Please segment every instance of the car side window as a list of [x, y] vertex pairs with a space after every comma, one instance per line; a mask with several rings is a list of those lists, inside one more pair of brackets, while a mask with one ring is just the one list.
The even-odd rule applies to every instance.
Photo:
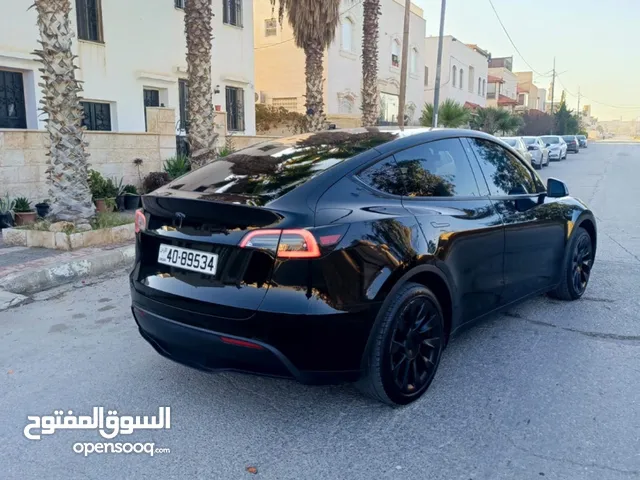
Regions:
[[362, 171], [356, 175], [363, 183], [375, 189], [389, 194], [402, 196], [406, 194], [402, 176], [395, 160], [392, 156], [376, 163]]
[[532, 175], [522, 162], [501, 146], [488, 140], [474, 138], [470, 140], [473, 146], [482, 170], [488, 183], [491, 194], [499, 196], [525, 194], [533, 194], [538, 192], [535, 180]]
[[458, 137], [430, 142], [407, 149], [395, 154], [396, 161], [403, 175], [408, 197], [443, 197], [466, 196], [480, 196], [475, 177], [468, 158]]

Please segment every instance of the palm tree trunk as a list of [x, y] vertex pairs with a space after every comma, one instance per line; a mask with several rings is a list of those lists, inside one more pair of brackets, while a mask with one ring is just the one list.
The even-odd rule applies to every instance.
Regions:
[[304, 46], [305, 58], [306, 98], [307, 120], [307, 125], [308, 131], [313, 132], [321, 131], [324, 127], [326, 120], [324, 112], [323, 85], [323, 79], [324, 71], [323, 62], [324, 48], [321, 42], [309, 42]]
[[405, 8], [402, 53], [400, 80], [399, 102], [398, 119], [398, 123], [401, 130], [404, 130], [404, 121], [406, 97], [408, 61], [409, 37], [411, 0], [406, 0]]
[[380, 0], [364, 0], [363, 7], [363, 53], [362, 58], [363, 83], [362, 92], [362, 122], [363, 126], [368, 127], [375, 126], [377, 122], [379, 113], [378, 76], [378, 48], [379, 32]]
[[74, 34], [71, 28], [69, 14], [71, 9], [70, 0], [35, 0], [40, 38], [41, 49], [34, 52], [41, 62], [43, 97], [41, 101], [43, 111], [47, 114], [46, 127], [49, 137], [49, 175], [48, 184], [51, 203], [50, 219], [69, 221], [79, 224], [87, 223], [96, 214], [88, 182], [88, 157], [82, 124], [83, 111], [79, 101], [78, 93], [82, 90], [75, 77], [74, 57], [71, 47]]
[[187, 0], [185, 7], [185, 28], [187, 47], [188, 80], [189, 90], [187, 109], [188, 124], [187, 129], [192, 168], [199, 168], [212, 161], [216, 158], [215, 143], [218, 135], [214, 130], [214, 114], [212, 84], [212, 55], [212, 0]]

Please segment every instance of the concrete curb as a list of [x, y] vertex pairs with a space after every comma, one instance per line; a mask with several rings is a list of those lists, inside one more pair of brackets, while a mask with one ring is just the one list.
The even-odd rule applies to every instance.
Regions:
[[0, 289], [13, 294], [27, 295], [60, 286], [87, 277], [99, 275], [123, 267], [132, 266], [135, 256], [135, 246], [132, 245], [98, 253], [88, 258], [80, 258], [35, 269], [28, 269], [22, 272], [11, 274], [4, 278], [0, 279]]

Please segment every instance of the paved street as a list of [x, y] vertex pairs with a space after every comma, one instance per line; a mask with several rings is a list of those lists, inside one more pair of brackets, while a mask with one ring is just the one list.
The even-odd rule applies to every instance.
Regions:
[[[432, 387], [420, 401], [403, 409], [393, 409], [363, 399], [352, 386], [310, 387], [287, 381], [232, 374], [209, 375], [182, 367], [160, 357], [139, 336], [129, 312], [128, 287], [124, 272], [93, 284], [77, 285], [53, 297], [0, 313], [0, 479], [134, 478], [283, 479], [567, 479], [592, 480], [640, 478], [640, 203], [637, 184], [640, 177], [640, 144], [597, 144], [543, 170], [543, 177], [553, 176], [567, 181], [571, 193], [589, 204], [598, 218], [600, 234], [596, 264], [586, 298], [570, 304], [538, 297], [465, 331], [450, 344]], [[49, 415], [58, 408], [85, 414], [97, 405], [123, 414], [152, 415], [159, 406], [171, 406], [171, 430], [137, 432], [130, 438], [119, 437], [116, 441], [155, 442], [156, 447], [170, 447], [171, 453], [154, 455], [94, 454], [86, 458], [71, 451], [74, 442], [103, 441], [95, 431], [67, 430], [31, 442], [22, 436], [28, 415]], [[257, 468], [257, 476], [245, 471], [250, 466]]]

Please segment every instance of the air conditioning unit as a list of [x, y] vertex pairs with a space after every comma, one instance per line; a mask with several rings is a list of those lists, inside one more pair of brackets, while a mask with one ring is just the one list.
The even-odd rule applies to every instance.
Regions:
[[266, 96], [265, 92], [261, 91], [255, 93], [255, 103], [258, 104], [265, 104], [266, 102]]

